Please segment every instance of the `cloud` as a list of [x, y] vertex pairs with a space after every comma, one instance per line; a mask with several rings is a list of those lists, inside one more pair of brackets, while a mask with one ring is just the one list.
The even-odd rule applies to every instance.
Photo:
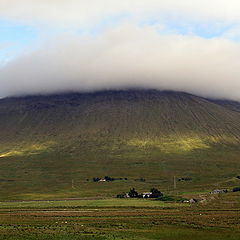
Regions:
[[119, 14], [126, 13], [135, 18], [142, 18], [147, 16], [156, 17], [154, 18], [161, 17], [184, 19], [196, 20], [202, 22], [212, 20], [223, 22], [240, 22], [240, 2], [237, 0], [190, 0], [136, 0], [86, 0], [21, 0], [0, 0], [0, 16], [18, 21], [30, 23], [37, 23], [54, 24], [58, 23], [63, 24], [72, 24], [77, 25], [92, 24], [107, 16], [114, 16]]
[[37, 31], [40, 39], [33, 45], [24, 46], [24, 54], [4, 62], [6, 64], [0, 68], [0, 97], [23, 94], [47, 93], [71, 91], [86, 91], [107, 89], [136, 87], [155, 88], [162, 90], [181, 90], [204, 96], [240, 100], [240, 80], [240, 65], [239, 61], [240, 51], [240, 2], [236, 0], [167, 0], [68, 0], [0, 0], [0, 19], [7, 19], [20, 25], [29, 26]]
[[240, 44], [236, 42], [222, 38], [206, 39], [190, 35], [162, 34], [159, 29], [152, 26], [137, 27], [133, 24], [123, 24], [114, 29], [110, 28], [98, 36], [67, 34], [46, 42], [35, 51], [29, 52], [11, 62], [0, 70], [0, 96], [6, 96], [18, 94], [24, 94], [47, 93], [67, 91], [83, 91], [118, 88], [140, 87], [186, 91], [203, 96], [240, 100], [240, 83], [239, 79], [240, 73]]

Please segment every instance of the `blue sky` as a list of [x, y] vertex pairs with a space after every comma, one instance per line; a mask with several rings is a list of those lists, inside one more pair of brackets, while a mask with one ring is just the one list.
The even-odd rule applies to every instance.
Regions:
[[[0, 64], [4, 64], [22, 54], [26, 48], [29, 48], [40, 41], [43, 36], [51, 36], [64, 34], [67, 32], [78, 34], [87, 33], [94, 36], [102, 33], [107, 28], [116, 26], [127, 20], [132, 15], [125, 13], [114, 16], [104, 16], [101, 20], [94, 24], [74, 26], [51, 26], [44, 25], [40, 27], [35, 25], [30, 25], [18, 23], [15, 21], [10, 21], [0, 17], [0, 46], [2, 46], [0, 50]], [[208, 39], [223, 36], [225, 32], [234, 27], [234, 24], [218, 23], [209, 23], [183, 22], [179, 22], [175, 19], [168, 19], [164, 18], [160, 20], [150, 18], [139, 21], [138, 26], [142, 27], [145, 26], [155, 26], [161, 24], [164, 26], [158, 33], [167, 35], [170, 34], [189, 35], [196, 36]], [[239, 38], [233, 40], [238, 40]]]
[[220, 22], [210, 22], [206, 23], [202, 22], [186, 21], [180, 21], [176, 19], [166, 18], [162, 18], [161, 20], [152, 18], [154, 19], [148, 19], [144, 21], [144, 20], [138, 25], [142, 26], [149, 25], [149, 26], [153, 26], [161, 24], [165, 27], [162, 31], [158, 32], [161, 34], [173, 34], [186, 35], [190, 35], [199, 37], [207, 39], [219, 37], [221, 37], [227, 32], [233, 28], [234, 28], [234, 24], [230, 23]]
[[23, 53], [24, 49], [29, 48], [29, 46], [33, 45], [38, 39], [38, 34], [37, 30], [33, 27], [31, 26], [18, 24], [4, 19], [0, 19], [0, 46], [3, 46], [2, 47], [0, 51], [0, 61], [2, 64], [7, 62], [13, 59]]
[[36, 25], [30, 25], [18, 23], [15, 21], [10, 21], [0, 17], [0, 46], [3, 46], [0, 49], [0, 64], [3, 65], [24, 53], [25, 50], [28, 49], [38, 43], [42, 40], [46, 40], [46, 38], [53, 38], [53, 37], [68, 33], [81, 34], [89, 34], [95, 36], [99, 34], [103, 31], [108, 27], [117, 25], [123, 19], [128, 16], [126, 14], [119, 14], [115, 16], [108, 16], [104, 17], [98, 22], [94, 24], [83, 25], [79, 24], [79, 26], [74, 25], [64, 26], [56, 25], [54, 26], [45, 24], [40, 26]]

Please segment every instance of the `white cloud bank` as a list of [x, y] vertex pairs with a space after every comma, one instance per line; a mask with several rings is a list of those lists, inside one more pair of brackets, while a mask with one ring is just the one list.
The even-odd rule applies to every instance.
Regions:
[[189, 18], [193, 21], [193, 18], [203, 21], [213, 19], [221, 21], [234, 22], [240, 20], [240, 4], [239, 0], [159, 0], [20, 0], [0, 0], [0, 16], [7, 17], [19, 21], [47, 23], [70, 23], [77, 24], [95, 23], [96, 20], [108, 16], [114, 16], [120, 13], [127, 13], [133, 16], [147, 16], [151, 15], [160, 16], [171, 16]]
[[9, 64], [0, 71], [1, 87], [0, 94], [50, 93], [57, 91], [84, 90], [93, 90], [113, 88], [142, 87], [162, 89], [181, 90], [207, 96], [228, 98], [240, 100], [240, 83], [239, 79], [240, 73], [240, 44], [222, 39], [204, 39], [197, 37], [172, 35], [160, 36], [152, 27], [138, 28], [131, 25], [127, 25], [108, 31], [96, 38], [74, 36], [49, 43], [37, 51], [20, 58]]
[[[222, 36], [217, 38], [207, 39], [191, 35], [182, 35], [161, 33], [161, 27], [153, 26], [138, 26], [136, 18], [142, 19], [147, 16], [162, 16], [173, 15], [175, 19], [183, 17], [202, 22], [217, 20], [221, 22], [233, 23], [237, 25], [240, 21], [240, 2], [233, 0], [214, 0], [208, 1], [188, 0], [170, 0], [166, 1], [154, 0], [111, 0], [73, 1], [57, 0], [34, 0], [0, 0], [0, 16], [28, 23], [73, 24], [94, 24], [99, 19], [103, 19], [107, 16], [114, 16], [118, 14], [127, 13], [131, 15], [131, 20], [118, 25], [115, 29], [111, 28], [95, 36], [66, 34], [46, 42], [35, 51], [31, 51], [9, 63], [0, 70], [0, 96], [71, 91], [82, 91], [121, 88], [137, 87], [156, 88], [162, 90], [179, 90], [210, 97], [226, 98], [240, 101], [240, 44]], [[227, 34], [235, 34], [233, 29]]]

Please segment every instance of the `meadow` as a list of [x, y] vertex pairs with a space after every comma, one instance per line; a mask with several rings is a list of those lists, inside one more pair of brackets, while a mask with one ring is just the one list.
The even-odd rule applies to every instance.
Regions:
[[82, 240], [111, 240], [115, 239], [150, 240], [158, 239], [167, 240], [186, 240], [190, 239], [199, 240], [236, 240], [240, 238], [240, 225], [239, 220], [240, 196], [239, 192], [213, 195], [205, 194], [206, 199], [203, 203], [193, 204], [189, 204], [169, 202], [163, 202], [155, 200], [133, 199], [110, 199], [88, 200], [35, 201], [5, 202], [0, 202], [0, 240], [31, 240], [35, 239], [52, 240]]
[[[85, 152], [80, 149], [78, 153], [71, 154], [62, 152], [58, 153], [52, 152], [33, 155], [5, 157], [1, 158], [0, 165], [0, 200], [44, 200], [74, 198], [114, 198], [117, 194], [128, 191], [134, 187], [140, 192], [145, 192], [154, 187], [165, 193], [174, 195], [186, 192], [209, 192], [217, 188], [224, 188], [231, 189], [239, 186], [240, 181], [236, 177], [239, 173], [239, 150], [219, 148], [213, 148], [209, 150], [201, 151], [196, 150], [186, 154], [160, 154], [154, 149], [137, 150], [134, 148], [130, 148], [123, 151], [112, 151], [110, 154], [103, 151], [93, 152]], [[93, 182], [94, 177], [102, 178], [108, 176], [116, 178], [127, 178], [127, 180], [118, 180], [111, 182]], [[175, 190], [173, 183], [174, 175], [177, 178], [186, 177], [190, 177], [192, 181], [177, 181], [177, 187]], [[72, 180], [74, 181], [73, 187]]]

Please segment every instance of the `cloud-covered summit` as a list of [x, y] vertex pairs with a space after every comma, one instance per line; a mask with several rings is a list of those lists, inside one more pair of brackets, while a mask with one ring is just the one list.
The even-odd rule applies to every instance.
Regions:
[[240, 100], [240, 61], [240, 45], [238, 39], [238, 31], [240, 24], [240, 3], [236, 1], [199, 1], [197, 0], [180, 2], [176, 0], [164, 1], [146, 0], [118, 1], [81, 1], [67, 0], [53, 1], [33, 1], [27, 0], [19, 1], [9, 0], [0, 2], [0, 16], [5, 19], [9, 19], [14, 22], [32, 25], [39, 31], [39, 40], [36, 45], [24, 49], [23, 53], [0, 68], [0, 96], [71, 91], [89, 91], [94, 90], [137, 87], [152, 88], [163, 90], [179, 90], [210, 97]]

